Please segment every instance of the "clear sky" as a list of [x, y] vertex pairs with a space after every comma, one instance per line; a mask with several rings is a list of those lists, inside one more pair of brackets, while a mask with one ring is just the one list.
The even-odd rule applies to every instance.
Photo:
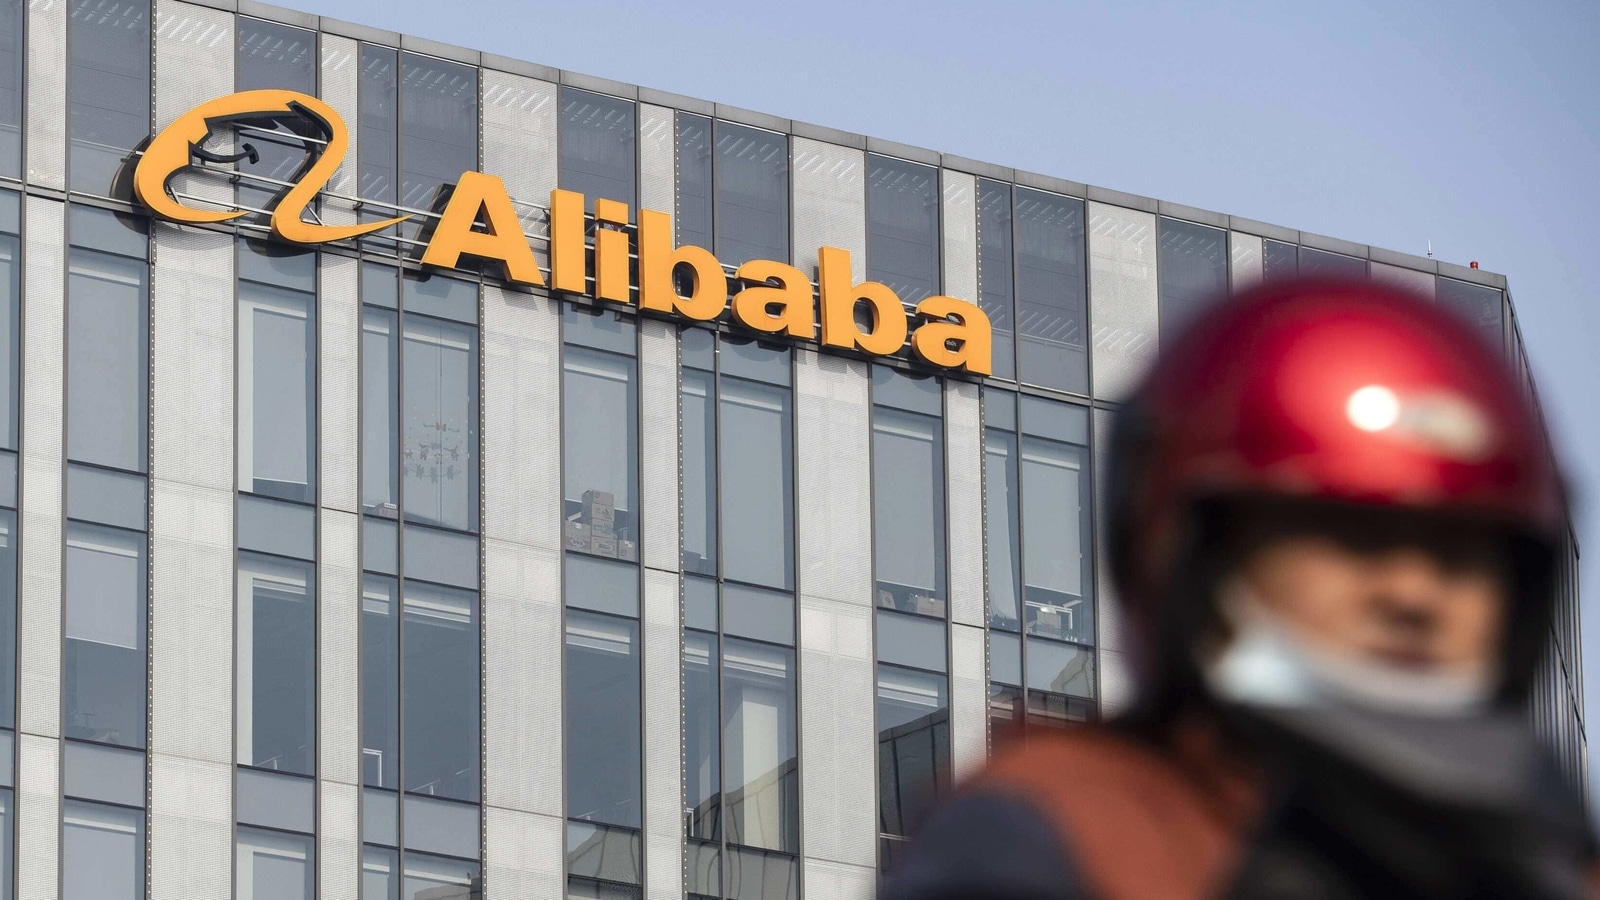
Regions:
[[[1585, 627], [1591, 643], [1600, 636], [1600, 309], [1600, 32], [1600, 2], [1211, 2], [837, 2], [768, 4], [719, 0], [553, 3], [518, 0], [287, 0], [311, 12], [842, 129], [1420, 255], [1430, 242], [1438, 258], [1507, 275], [1545, 407], [1580, 495], [1579, 529], [1590, 602]], [[1600, 707], [1600, 645], [1587, 654], [1592, 710]]]

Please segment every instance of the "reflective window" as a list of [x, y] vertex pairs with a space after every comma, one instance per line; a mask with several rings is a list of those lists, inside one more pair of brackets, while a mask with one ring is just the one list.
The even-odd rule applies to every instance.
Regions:
[[[683, 524], [682, 563], [685, 571], [716, 576], [718, 555], [717, 436], [716, 378], [714, 372], [689, 369], [687, 360], [681, 376], [681, 407]], [[700, 335], [710, 333], [696, 330]]]
[[634, 103], [622, 99], [563, 86], [559, 93], [560, 119], [558, 131], [558, 178], [561, 189], [584, 193], [587, 209], [592, 211], [595, 199], [606, 198], [634, 206], [636, 191], [636, 112]]
[[[364, 43], [360, 47], [360, 76], [358, 84], [358, 167], [359, 197], [396, 205], [399, 199], [398, 168], [399, 123], [398, 116], [399, 67], [397, 50]], [[370, 211], [364, 214], [369, 218], [385, 218], [387, 211]]]
[[1364, 280], [1367, 274], [1366, 260], [1302, 246], [1298, 250], [1300, 274], [1308, 276], [1330, 276]]
[[1169, 339], [1179, 333], [1197, 313], [1225, 297], [1228, 289], [1229, 261], [1226, 231], [1170, 218], [1160, 218], [1159, 273], [1160, 330], [1165, 339]]
[[796, 736], [794, 650], [732, 638], [724, 640], [723, 677], [725, 770], [727, 783], [727, 842], [789, 853], [799, 853], [797, 741]]
[[785, 261], [789, 260], [789, 153], [787, 136], [718, 120], [714, 125], [716, 147], [714, 157], [715, 211], [715, 255], [726, 265], [737, 266], [751, 259], [767, 259]]
[[361, 716], [363, 785], [397, 790], [399, 784], [399, 625], [396, 584], [395, 579], [368, 573], [363, 578], [360, 661], [361, 673]]
[[[987, 428], [985, 432], [985, 495], [988, 550], [989, 623], [992, 628], [1018, 630], [1020, 626], [1021, 569], [1018, 503], [1019, 460], [1017, 435], [1013, 429]], [[1005, 402], [1015, 404], [1014, 396], [1004, 393]]]
[[[482, 894], [481, 868], [476, 862], [407, 852], [404, 857], [404, 878], [399, 900], [477, 900]], [[363, 893], [364, 900], [385, 895]]]
[[[25, 101], [23, 92], [24, 46], [23, 41], [26, 4], [21, 0], [4, 0], [0, 5], [0, 174], [19, 178], [21, 173], [21, 134], [22, 112]], [[9, 884], [9, 877], [3, 883]]]
[[879, 830], [884, 835], [907, 836], [926, 814], [937, 795], [950, 786], [950, 741], [947, 681], [945, 676], [880, 663], [877, 668], [877, 702], [879, 805]]
[[62, 804], [62, 831], [61, 888], [63, 900], [135, 900], [144, 896], [144, 813], [138, 810], [70, 800]]
[[16, 522], [17, 514], [10, 510], [0, 510], [0, 728], [11, 729], [16, 727], [16, 673], [18, 606], [17, 548], [18, 540]]
[[361, 474], [363, 511], [393, 519], [399, 515], [399, 470], [398, 447], [399, 417], [399, 370], [398, 313], [369, 306], [363, 306], [361, 364]]
[[713, 177], [712, 127], [710, 119], [678, 111], [676, 115], [676, 160], [677, 178], [675, 227], [677, 244], [698, 246], [710, 249], [714, 247], [712, 233]]
[[236, 900], [311, 900], [315, 895], [314, 838], [245, 827], [239, 827], [236, 836]]
[[147, 450], [148, 265], [146, 261], [146, 240], [140, 220], [97, 209], [72, 206], [69, 215], [72, 245], [69, 251], [67, 295], [67, 455], [70, 460], [135, 471], [145, 470]]
[[1263, 240], [1263, 278], [1268, 282], [1284, 278], [1294, 277], [1298, 273], [1297, 245], [1270, 240]]
[[637, 829], [641, 827], [641, 703], [639, 625], [635, 620], [568, 609], [566, 614], [565, 715], [566, 806], [568, 818]]
[[68, 737], [131, 747], [145, 746], [147, 658], [146, 627], [146, 541], [144, 534], [69, 521], [66, 536], [64, 601], [65, 649], [63, 664], [64, 735]]
[[637, 559], [638, 473], [637, 366], [634, 358], [568, 344], [564, 348], [562, 409], [565, 516], [565, 546], [570, 550], [613, 558]]
[[1082, 201], [1025, 188], [1015, 188], [1016, 302], [1019, 330], [1020, 376], [1023, 381], [1083, 394], [1088, 393], [1088, 363], [1086, 345], [1086, 284], [1084, 210]]
[[938, 379], [918, 379], [887, 367], [874, 367], [873, 441], [872, 445], [876, 605], [944, 618], [946, 610], [946, 589], [943, 420], [939, 416], [892, 407], [894, 391], [913, 384], [931, 389], [932, 411], [940, 412]]
[[151, 113], [151, 12], [149, 0], [70, 0], [67, 42], [69, 50], [68, 102], [70, 147], [69, 185], [72, 190], [103, 195], [111, 194], [111, 184], [133, 149], [149, 136]]
[[313, 565], [243, 552], [239, 554], [236, 693], [237, 760], [239, 764], [307, 775], [315, 775], [316, 611]]
[[239, 242], [238, 324], [237, 458], [238, 490], [307, 503], [315, 501], [316, 427], [316, 298], [314, 293], [293, 288], [314, 285], [316, 261], [315, 253], [289, 253], [252, 241]]
[[[317, 32], [239, 15], [236, 20], [235, 87], [239, 91], [259, 89], [284, 89], [317, 95]], [[283, 189], [279, 183], [293, 181], [295, 173], [307, 159], [307, 146], [287, 122], [274, 128], [254, 124], [239, 129], [238, 141], [247, 143], [257, 151], [258, 160], [241, 159], [235, 164], [245, 176], [237, 187], [241, 206], [257, 209], [269, 209]]]
[[404, 407], [401, 465], [404, 476], [403, 494], [406, 520], [470, 531], [476, 531], [478, 491], [478, 336], [476, 328], [420, 316], [405, 316], [401, 391]]
[[690, 838], [712, 841], [721, 841], [722, 802], [721, 741], [721, 666], [718, 635], [687, 629], [684, 634], [684, 713], [685, 768], [684, 773], [687, 831]]
[[888, 284], [906, 303], [914, 303], [940, 291], [939, 213], [938, 169], [884, 156], [869, 154], [867, 160], [866, 226], [867, 279]]
[[0, 445], [1, 449], [18, 450], [20, 330], [20, 238], [13, 232], [18, 231], [19, 198], [16, 193], [0, 193], [0, 223], [10, 226], [0, 233], [0, 380]]
[[[412, 209], [432, 209], [441, 198], [441, 187], [455, 184], [462, 172], [477, 169], [478, 101], [477, 69], [472, 66], [362, 43], [358, 105], [360, 140], [358, 144], [360, 196]], [[369, 218], [385, 218], [387, 210], [366, 212]], [[423, 225], [407, 225], [413, 235]]]
[[399, 900], [400, 882], [399, 854], [396, 850], [373, 847], [369, 844], [362, 847], [362, 870], [360, 896], [364, 900]]
[[407, 790], [428, 795], [477, 802], [480, 788], [480, 624], [477, 595], [471, 592], [408, 581], [404, 588], [404, 616], [401, 665], [404, 739], [402, 763]]
[[0, 789], [0, 900], [10, 900], [14, 895], [12, 886], [15, 869], [14, 851], [15, 841], [15, 808], [13, 791], [8, 789]]
[[566, 866], [569, 877], [566, 897], [571, 900], [641, 900], [642, 866], [642, 839], [637, 831], [578, 822], [568, 822], [566, 828]]
[[1002, 378], [1015, 378], [1014, 321], [1015, 281], [1012, 226], [1012, 189], [1009, 184], [980, 178], [977, 182], [977, 235], [979, 247], [978, 281], [980, 306], [990, 320], [993, 334], [993, 360], [994, 376]]
[[1479, 331], [1496, 352], [1503, 352], [1505, 331], [1502, 292], [1497, 289], [1444, 277], [1436, 278], [1436, 300], [1448, 308], [1454, 309]]

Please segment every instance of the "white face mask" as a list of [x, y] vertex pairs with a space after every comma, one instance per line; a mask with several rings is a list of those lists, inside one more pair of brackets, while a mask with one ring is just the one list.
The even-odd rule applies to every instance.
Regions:
[[1228, 645], [1203, 668], [1209, 687], [1219, 698], [1245, 705], [1299, 709], [1345, 705], [1404, 715], [1431, 716], [1466, 715], [1488, 708], [1500, 679], [1496, 667], [1489, 665], [1443, 672], [1417, 671], [1318, 646], [1292, 631], [1277, 615], [1264, 608], [1241, 581], [1233, 581], [1222, 591], [1219, 608], [1233, 635]]

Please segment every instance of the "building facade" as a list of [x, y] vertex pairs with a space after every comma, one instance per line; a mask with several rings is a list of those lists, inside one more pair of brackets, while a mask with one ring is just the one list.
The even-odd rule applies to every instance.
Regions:
[[[1096, 475], [1115, 408], [1167, 336], [1214, 294], [1297, 271], [1345, 272], [1413, 287], [1472, 316], [1533, 389], [1504, 277], [239, 0], [0, 1], [0, 374], [0, 898], [728, 898], [738, 900], [865, 898], [933, 791], [984, 761], [993, 729], [1055, 727], [1112, 714], [1129, 701], [1124, 642], [1102, 558]], [[630, 283], [629, 240], [646, 270], [644, 210], [665, 214], [676, 245], [707, 248], [739, 287], [751, 260], [791, 265], [803, 275], [804, 314], [783, 329], [750, 324], [795, 309], [757, 299], [737, 318], [649, 314]], [[850, 353], [810, 338], [812, 279], [831, 264], [850, 309], [861, 294], [899, 298], [914, 330], [932, 328], [966, 300], [983, 311], [991, 365], [940, 363], [962, 340]], [[292, 91], [326, 103], [343, 126], [295, 114], [211, 122], [213, 137], [166, 186], [181, 207], [245, 214], [214, 224], [173, 224], [136, 199], [134, 176], [148, 142], [209, 100], [251, 90]], [[497, 176], [540, 270], [418, 262], [448, 228], [450, 188], [472, 171]], [[1576, 781], [1586, 780], [1575, 541], [1532, 717]], [[343, 158], [298, 225], [372, 229], [357, 238], [287, 241], [272, 217], [312, 157], [332, 158], [342, 135]], [[556, 191], [580, 198], [576, 290], [559, 290]]]

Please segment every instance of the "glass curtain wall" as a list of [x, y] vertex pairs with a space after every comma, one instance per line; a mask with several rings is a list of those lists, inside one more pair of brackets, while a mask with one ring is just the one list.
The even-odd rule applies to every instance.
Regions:
[[[318, 47], [317, 32], [240, 15], [236, 19], [235, 89], [239, 91], [261, 89], [287, 89], [315, 96], [317, 92]], [[257, 150], [258, 160], [240, 159], [235, 164], [242, 174], [237, 189], [237, 201], [245, 209], [270, 210], [308, 156], [308, 147], [295, 128], [304, 129], [304, 122], [297, 116], [275, 124], [253, 124], [238, 129], [238, 141]]]
[[793, 433], [790, 350], [720, 338], [707, 328], [687, 328], [682, 333], [683, 468], [685, 601], [684, 674], [685, 799], [690, 897], [738, 900], [790, 900], [798, 897], [799, 836], [795, 649]]
[[1159, 220], [1159, 321], [1162, 340], [1169, 341], [1182, 331], [1195, 316], [1226, 297], [1229, 284], [1229, 261], [1227, 233], [1220, 229], [1164, 217]]
[[561, 189], [583, 193], [587, 210], [593, 212], [595, 199], [603, 198], [627, 204], [631, 209], [636, 205], [637, 183], [637, 137], [635, 104], [630, 101], [569, 87], [561, 86], [559, 93], [558, 158], [558, 181]]
[[678, 244], [694, 244], [711, 250], [725, 266], [737, 266], [752, 259], [789, 260], [789, 149], [787, 135], [680, 112], [677, 116], [676, 141], [678, 183], [676, 227]]
[[[151, 123], [151, 0], [70, 0], [68, 7], [68, 133], [69, 137], [68, 186], [74, 191], [127, 199], [126, 183], [132, 172], [122, 172], [135, 147], [148, 137]], [[124, 186], [113, 192], [113, 182], [122, 182]]]
[[0, 174], [19, 179], [21, 175], [21, 138], [22, 112], [26, 99], [23, 92], [25, 5], [24, 0], [3, 0], [0, 4]]
[[984, 390], [986, 517], [989, 565], [990, 726], [1005, 722], [1019, 725], [1054, 726], [1093, 717], [1096, 697], [1095, 636], [1088, 455], [1088, 410], [1080, 406], [988, 388]]
[[15, 771], [17, 712], [18, 554], [17, 471], [17, 418], [20, 405], [18, 367], [20, 348], [20, 245], [19, 194], [0, 191], [0, 324], [0, 354], [5, 355], [0, 367], [4, 413], [0, 418], [0, 900], [9, 900], [13, 895], [11, 882], [14, 869]]
[[869, 153], [867, 158], [866, 220], [867, 278], [890, 286], [906, 304], [914, 304], [940, 291], [940, 212], [938, 172], [936, 168]]
[[363, 883], [368, 896], [409, 898], [426, 889], [475, 884], [481, 876], [479, 839], [481, 766], [481, 627], [479, 553], [479, 284], [437, 273], [425, 279], [376, 262], [363, 262], [360, 277], [363, 318], [361, 354], [362, 430], [363, 586], [361, 628], [361, 678], [365, 841]]
[[148, 239], [143, 220], [88, 207], [68, 207], [67, 356], [67, 483], [63, 602], [65, 650], [63, 658], [63, 896], [73, 898], [133, 898], [143, 896], [146, 719], [148, 671], [147, 604], [148, 539], [147, 482], [149, 294]]
[[1456, 311], [1483, 336], [1486, 342], [1498, 352], [1504, 353], [1506, 328], [1503, 307], [1503, 292], [1498, 289], [1439, 276], [1436, 280], [1436, 298], [1438, 302]]

